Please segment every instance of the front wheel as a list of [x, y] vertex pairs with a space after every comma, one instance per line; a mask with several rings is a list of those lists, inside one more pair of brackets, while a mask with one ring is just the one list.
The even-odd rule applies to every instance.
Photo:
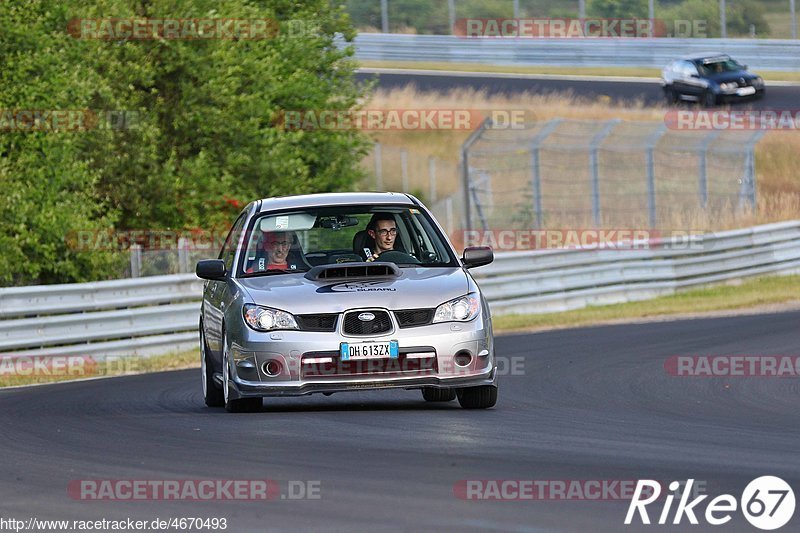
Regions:
[[469, 409], [485, 409], [493, 407], [496, 403], [497, 399], [497, 386], [491, 385], [472, 387], [459, 389], [457, 393], [458, 401], [462, 408]]
[[206, 344], [201, 325], [200, 337], [201, 359], [201, 370], [202, 388], [205, 404], [210, 407], [222, 407], [224, 403], [223, 391], [217, 386], [213, 379], [213, 365], [209, 359], [209, 351]]
[[224, 400], [224, 406], [227, 411], [233, 413], [252, 412], [260, 410], [262, 406], [262, 398], [254, 398], [232, 399], [230, 393], [230, 387], [232, 386], [229, 373], [230, 372], [227, 337], [223, 338], [223, 356], [222, 360], [223, 372], [223, 384], [222, 389]]
[[717, 102], [717, 97], [713, 91], [708, 90], [704, 92], [703, 99], [703, 105], [706, 107], [712, 107], [716, 106]]
[[664, 88], [664, 94], [667, 105], [672, 105], [676, 103], [678, 99], [678, 96], [673, 87], [669, 86]]

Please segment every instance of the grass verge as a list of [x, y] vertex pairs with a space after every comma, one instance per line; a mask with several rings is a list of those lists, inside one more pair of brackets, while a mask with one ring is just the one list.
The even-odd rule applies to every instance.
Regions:
[[68, 356], [56, 359], [46, 356], [38, 357], [10, 357], [0, 359], [0, 388], [5, 387], [57, 382], [100, 377], [130, 375], [199, 367], [199, 349], [150, 357], [110, 357]]
[[[662, 70], [651, 68], [617, 67], [596, 68], [582, 67], [573, 68], [567, 67], [529, 66], [511, 66], [489, 65], [474, 63], [450, 63], [398, 61], [359, 61], [362, 68], [383, 68], [433, 70], [467, 72], [502, 73], [519, 74], [597, 76], [659, 78]], [[757, 73], [767, 81], [800, 81], [800, 72], [763, 71], [758, 69]]]
[[800, 306], [800, 275], [762, 277], [729, 284], [696, 289], [650, 300], [602, 306], [595, 306], [566, 312], [499, 316], [493, 319], [493, 325], [496, 333], [566, 328], [643, 319], [686, 315], [723, 311], [756, 309], [763, 310], [764, 306], [796, 303]]

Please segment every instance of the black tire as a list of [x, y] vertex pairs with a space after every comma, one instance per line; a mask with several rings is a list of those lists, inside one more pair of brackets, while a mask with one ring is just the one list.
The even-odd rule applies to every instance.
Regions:
[[673, 87], [669, 86], [664, 88], [664, 94], [667, 105], [671, 105], [675, 104], [678, 100], [678, 96]]
[[493, 385], [486, 385], [484, 386], [472, 387], [459, 389], [457, 393], [458, 401], [462, 408], [467, 409], [485, 409], [493, 407], [496, 403], [497, 399], [497, 387]]
[[225, 406], [226, 411], [232, 413], [248, 413], [260, 411], [263, 405], [261, 398], [245, 398], [243, 399], [239, 399], [233, 400], [229, 399]]
[[263, 404], [261, 397], [253, 398], [234, 399], [230, 397], [229, 374], [230, 365], [229, 367], [227, 348], [227, 338], [223, 334], [223, 354], [222, 358], [223, 372], [223, 381], [222, 390], [224, 407], [227, 412], [234, 413], [254, 412], [260, 410]]
[[456, 397], [456, 391], [453, 389], [439, 389], [430, 387], [432, 388], [422, 388], [422, 395], [425, 401], [430, 402], [448, 402], [454, 400]]
[[210, 407], [220, 407], [224, 406], [224, 397], [222, 389], [218, 387], [213, 378], [213, 365], [210, 360], [209, 353], [204, 337], [201, 326], [200, 336], [201, 358], [201, 365], [202, 387], [205, 404]]
[[704, 107], [715, 107], [717, 104], [717, 97], [712, 91], [708, 90], [703, 93], [702, 103]]

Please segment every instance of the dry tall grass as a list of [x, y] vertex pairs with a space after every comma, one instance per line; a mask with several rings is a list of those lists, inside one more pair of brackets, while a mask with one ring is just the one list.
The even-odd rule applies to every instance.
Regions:
[[[410, 86], [403, 89], [377, 91], [366, 107], [378, 109], [463, 109], [484, 110], [487, 114], [494, 110], [524, 110], [527, 119], [545, 121], [555, 118], [583, 120], [602, 120], [621, 119], [627, 121], [662, 122], [667, 108], [647, 106], [642, 102], [613, 103], [609, 98], [588, 99], [569, 94], [487, 95], [484, 91], [456, 90], [444, 93], [422, 92]], [[720, 205], [709, 211], [691, 208], [670, 211], [660, 222], [661, 227], [718, 230], [799, 218], [800, 210], [800, 172], [797, 161], [800, 151], [800, 131], [775, 131], [767, 134], [756, 147], [757, 202], [756, 209], [750, 212], [738, 210], [732, 205]], [[398, 149], [403, 148], [409, 152], [409, 190], [420, 192], [428, 199], [427, 159], [432, 156], [439, 160], [436, 172], [436, 188], [439, 197], [455, 193], [459, 187], [458, 164], [461, 146], [471, 131], [440, 130], [436, 131], [384, 131], [373, 134], [374, 139], [384, 145], [384, 188], [398, 190], [402, 187], [399, 175]], [[374, 159], [370, 156], [363, 162], [370, 173], [374, 170]], [[590, 221], [571, 220], [571, 224], [592, 225]], [[602, 221], [604, 226], [611, 226], [619, 224], [610, 219]], [[374, 188], [373, 177], [364, 188]], [[687, 162], [687, 174], [695, 169]], [[555, 222], [556, 226], [564, 226], [563, 222]]]

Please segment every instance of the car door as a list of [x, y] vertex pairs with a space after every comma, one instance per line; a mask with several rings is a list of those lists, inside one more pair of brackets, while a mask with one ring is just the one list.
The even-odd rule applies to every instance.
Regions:
[[702, 80], [696, 65], [689, 61], [683, 61], [684, 65], [682, 67], [682, 73], [681, 77], [686, 87], [684, 93], [699, 100], [702, 96], [706, 87], [706, 83]]
[[673, 87], [677, 95], [682, 96], [695, 96], [695, 94], [690, 81], [691, 71], [690, 66], [693, 66], [687, 61], [680, 61], [675, 65], [674, 72]]
[[[222, 325], [226, 295], [228, 291], [229, 280], [207, 280], [205, 286], [202, 312], [204, 331], [208, 348], [213, 354], [216, 360], [221, 360], [222, 344]], [[234, 261], [244, 225], [247, 219], [247, 212], [243, 212], [233, 225], [223, 245], [218, 258], [224, 261], [228, 278], [234, 274]]]

